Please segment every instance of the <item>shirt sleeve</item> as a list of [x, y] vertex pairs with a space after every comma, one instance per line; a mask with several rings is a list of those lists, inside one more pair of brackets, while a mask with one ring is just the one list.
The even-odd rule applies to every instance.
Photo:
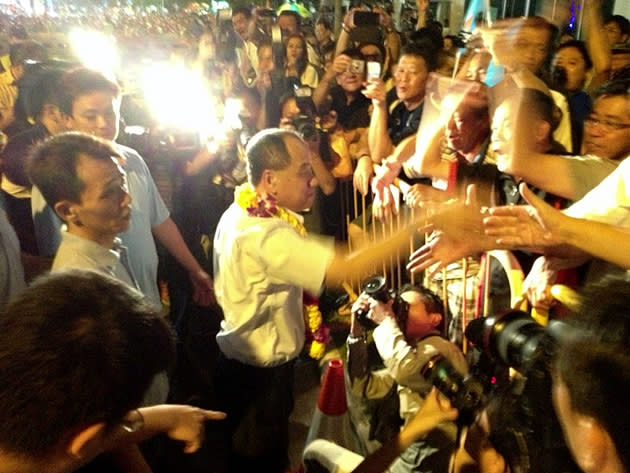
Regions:
[[321, 291], [327, 269], [334, 256], [334, 247], [333, 240], [314, 236], [303, 237], [292, 228], [287, 225], [282, 225], [267, 233], [260, 243], [260, 254], [264, 261], [269, 277], [281, 281], [289, 282], [304, 289], [313, 295], [318, 295]]
[[427, 384], [421, 374], [423, 368], [430, 359], [440, 352], [430, 344], [420, 344], [421, 349], [408, 343], [394, 319], [388, 317], [374, 330], [373, 335], [377, 349], [388, 371], [399, 385], [409, 387], [423, 394]]
[[134, 171], [141, 184], [140, 184], [146, 193], [143, 197], [147, 205], [141, 207], [149, 213], [149, 218], [151, 229], [164, 222], [170, 215], [169, 211], [164, 202], [158, 190], [148, 167], [142, 157], [134, 151], [127, 148], [123, 154], [127, 160], [127, 166]]
[[360, 397], [368, 399], [379, 399], [385, 397], [394, 385], [395, 381], [385, 370], [370, 372], [368, 363], [367, 341], [362, 337], [356, 340], [349, 339], [347, 343], [348, 352], [347, 355], [347, 367], [350, 380], [350, 387], [353, 394]]
[[617, 168], [618, 163], [613, 161], [599, 158], [599, 157], [587, 155], [588, 156], [567, 156], [566, 158], [569, 165], [568, 176], [573, 184], [574, 190], [579, 199], [581, 198], [598, 185]]
[[583, 218], [609, 224], [628, 226], [630, 223], [630, 159], [625, 159], [617, 168], [596, 187], [589, 192], [580, 200], [565, 210], [566, 214], [572, 217]]

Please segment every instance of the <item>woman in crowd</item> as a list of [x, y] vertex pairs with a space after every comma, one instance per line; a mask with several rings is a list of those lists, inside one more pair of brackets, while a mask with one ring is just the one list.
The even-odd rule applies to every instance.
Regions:
[[299, 81], [301, 85], [316, 88], [319, 82], [319, 76], [316, 68], [308, 62], [306, 41], [300, 34], [291, 34], [288, 39], [285, 46], [285, 73], [286, 77], [295, 77]]
[[574, 150], [579, 150], [583, 132], [583, 122], [592, 109], [592, 101], [585, 88], [592, 72], [593, 64], [583, 42], [576, 40], [570, 40], [558, 46], [555, 52], [552, 62], [552, 81], [555, 88], [565, 92], [568, 100], [571, 113], [572, 133]]

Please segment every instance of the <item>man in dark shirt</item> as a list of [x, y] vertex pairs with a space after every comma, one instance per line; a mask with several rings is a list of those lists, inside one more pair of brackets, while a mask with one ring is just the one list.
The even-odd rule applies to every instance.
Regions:
[[370, 122], [369, 110], [371, 103], [361, 92], [365, 78], [365, 59], [358, 49], [352, 48], [346, 50], [336, 57], [332, 65], [326, 72], [313, 94], [313, 100], [321, 116], [330, 111], [334, 111], [337, 115], [337, 123], [347, 130], [368, 127]]
[[369, 137], [370, 156], [361, 157], [355, 173], [355, 182], [361, 193], [367, 193], [369, 183], [373, 173], [373, 163], [380, 163], [389, 156], [407, 150], [415, 150], [416, 133], [418, 129], [422, 115], [427, 81], [429, 73], [436, 68], [436, 57], [433, 51], [411, 44], [403, 48], [395, 75], [397, 100], [388, 106], [386, 98], [386, 90], [384, 82], [379, 78], [370, 78], [363, 95], [371, 99], [374, 108], [370, 122]]
[[33, 255], [39, 255], [31, 213], [31, 203], [30, 194], [31, 184], [25, 172], [25, 165], [26, 159], [32, 147], [52, 135], [67, 131], [59, 109], [55, 104], [52, 95], [61, 74], [60, 70], [50, 70], [42, 74], [37, 86], [31, 95], [31, 105], [37, 121], [34, 127], [22, 132], [10, 139], [2, 155], [3, 163], [2, 189], [6, 204], [6, 208], [9, 219], [16, 231], [23, 252]]

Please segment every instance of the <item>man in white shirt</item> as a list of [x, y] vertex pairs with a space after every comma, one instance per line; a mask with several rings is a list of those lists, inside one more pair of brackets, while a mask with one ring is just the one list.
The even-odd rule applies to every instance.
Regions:
[[[304, 345], [304, 304], [318, 295], [324, 282], [338, 285], [345, 279], [356, 278], [366, 274], [395, 250], [408, 244], [410, 226], [383, 241], [347, 257], [336, 251], [332, 241], [313, 236], [306, 236], [301, 217], [296, 213], [312, 206], [317, 181], [313, 174], [309, 149], [298, 135], [289, 130], [271, 129], [259, 133], [251, 139], [247, 149], [248, 184], [237, 188], [234, 202], [222, 216], [215, 235], [214, 246], [215, 293], [225, 315], [217, 339], [222, 355], [218, 362], [215, 383], [221, 407], [228, 414], [226, 446], [230, 453], [228, 470], [232, 472], [252, 471], [285, 472], [287, 465], [288, 421], [293, 405], [293, 363]], [[311, 297], [303, 297], [306, 291]]]

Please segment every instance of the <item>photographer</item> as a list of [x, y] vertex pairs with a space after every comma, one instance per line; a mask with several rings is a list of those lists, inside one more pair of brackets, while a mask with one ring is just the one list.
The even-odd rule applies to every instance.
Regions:
[[[400, 407], [400, 415], [406, 424], [422, 405], [432, 385], [423, 377], [422, 371], [429, 362], [437, 357], [444, 357], [461, 373], [467, 373], [466, 361], [457, 347], [442, 336], [445, 321], [442, 301], [432, 292], [420, 286], [405, 286], [394, 300], [383, 303], [363, 292], [353, 306], [351, 327], [348, 339], [348, 368], [353, 392], [367, 398], [375, 399], [385, 397], [396, 383]], [[439, 426], [425, 437], [411, 445], [393, 464], [391, 471], [398, 473], [415, 471], [448, 472], [449, 459], [455, 447], [456, 428], [453, 423], [446, 423]], [[375, 345], [385, 365], [385, 370], [369, 371], [365, 330], [359, 320], [367, 311], [366, 318], [377, 324], [373, 334]]]
[[554, 366], [553, 393], [554, 407], [563, 428], [564, 436], [575, 460], [585, 473], [602, 473], [606, 472], [621, 473], [630, 471], [630, 438], [627, 433], [627, 424], [630, 413], [627, 400], [630, 393], [630, 320], [628, 312], [630, 301], [630, 284], [622, 279], [608, 279], [602, 283], [588, 287], [578, 315], [571, 322], [578, 332], [561, 343]]
[[313, 172], [318, 182], [318, 187], [313, 205], [304, 215], [305, 219], [305, 225], [309, 231], [324, 234], [335, 235], [340, 217], [336, 212], [339, 207], [338, 198], [336, 193], [337, 181], [331, 172], [333, 161], [328, 134], [318, 127], [318, 121], [310, 95], [303, 97], [295, 96], [304, 93], [310, 94], [310, 90], [306, 88], [300, 88], [294, 93], [285, 94], [280, 100], [281, 114], [280, 127], [297, 131], [307, 144], [311, 153]]

